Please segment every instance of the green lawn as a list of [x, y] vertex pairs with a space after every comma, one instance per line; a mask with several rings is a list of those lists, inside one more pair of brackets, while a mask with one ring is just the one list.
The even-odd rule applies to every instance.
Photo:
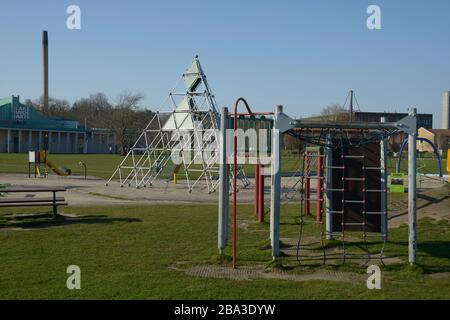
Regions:
[[[351, 283], [319, 281], [298, 282], [264, 279], [245, 281], [192, 277], [170, 267], [181, 262], [182, 269], [197, 265], [216, 265], [221, 263], [217, 255], [217, 205], [189, 205], [179, 206], [169, 205], [164, 206], [102, 207], [83, 208], [71, 207], [60, 209], [67, 213], [76, 213], [82, 217], [71, 223], [56, 222], [47, 218], [18, 220], [7, 219], [6, 215], [12, 212], [20, 213], [32, 210], [18, 209], [0, 209], [0, 299], [36, 298], [53, 299], [118, 298], [189, 299], [383, 299], [450, 299], [450, 227], [448, 221], [435, 222], [428, 219], [419, 221], [419, 265], [415, 268], [407, 267], [407, 227], [392, 230], [385, 254], [399, 256], [403, 263], [383, 268], [383, 290], [371, 291], [366, 288], [365, 281]], [[272, 266], [268, 247], [268, 224], [257, 224], [250, 206], [241, 205], [239, 211], [238, 256], [240, 265], [253, 265]], [[76, 174], [83, 174], [79, 161], [86, 162], [90, 175], [108, 178], [122, 158], [117, 155], [50, 155], [50, 159], [59, 165], [69, 167]], [[276, 267], [288, 268], [291, 273], [302, 273], [320, 269], [335, 269], [354, 272], [365, 276], [365, 268], [348, 263], [344, 265], [308, 267], [282, 257]], [[283, 207], [281, 237], [298, 238], [298, 206]], [[0, 172], [27, 172], [27, 154], [0, 154]], [[67, 265], [80, 265], [82, 272], [82, 291], [71, 291], [65, 288]], [[285, 171], [293, 171], [301, 164], [297, 157], [285, 154]], [[304, 236], [318, 236], [317, 227], [311, 224], [304, 228]], [[426, 160], [428, 170], [434, 170], [434, 161]], [[370, 246], [375, 252], [381, 248], [380, 243], [374, 243]], [[226, 251], [227, 255], [223, 263], [230, 264], [230, 249]], [[398, 196], [391, 196], [390, 201], [399, 200]]]
[[[101, 154], [50, 154], [48, 159], [57, 165], [66, 167], [71, 169], [73, 175], [84, 175], [84, 168], [78, 164], [81, 161], [87, 165], [89, 175], [107, 179], [109, 178], [123, 158], [119, 155]], [[0, 156], [0, 173], [28, 173], [28, 154], [10, 154], [2, 153]]]
[[[334, 299], [450, 299], [450, 236], [450, 224], [446, 221], [437, 223], [430, 220], [421, 220], [418, 227], [419, 250], [418, 259], [420, 265], [414, 269], [407, 266], [407, 227], [391, 230], [386, 255], [399, 255], [404, 263], [383, 268], [382, 290], [372, 291], [366, 288], [365, 279], [352, 283], [319, 281], [297, 282], [280, 280], [258, 279], [247, 281], [192, 277], [170, 267], [182, 261], [181, 267], [220, 263], [216, 250], [217, 228], [217, 209], [216, 205], [160, 206], [150, 206], [77, 208], [71, 207], [61, 209], [66, 213], [76, 213], [82, 216], [76, 223], [66, 224], [51, 221], [46, 218], [19, 221], [7, 220], [4, 215], [12, 210], [0, 209], [0, 299], [84, 299], [89, 298], [112, 299]], [[261, 247], [268, 242], [268, 224], [257, 224], [251, 207], [242, 205], [239, 210], [238, 249], [239, 265], [270, 265], [270, 250]], [[298, 237], [298, 207], [289, 206], [283, 210], [281, 225], [282, 237]], [[67, 266], [74, 264], [80, 266], [82, 275], [81, 290], [72, 292], [65, 287]], [[350, 264], [317, 268], [338, 269], [359, 273], [365, 277], [365, 268]], [[300, 266], [281, 257], [281, 266], [293, 266], [292, 273], [311, 272], [311, 268]], [[317, 234], [316, 226], [310, 225], [305, 228], [305, 235]], [[227, 256], [223, 263], [230, 265], [230, 249], [226, 249]], [[441, 277], [434, 277], [429, 274], [447, 272]]]
[[[84, 168], [78, 164], [81, 161], [87, 165], [89, 175], [105, 179], [109, 179], [112, 174], [123, 159], [121, 155], [99, 154], [49, 154], [49, 160], [60, 166], [71, 168], [73, 175], [84, 175]], [[0, 173], [28, 173], [28, 154], [12, 154], [0, 153]], [[287, 172], [295, 172], [302, 169], [302, 161], [297, 154], [287, 151], [283, 151], [282, 171]], [[425, 173], [437, 173], [437, 164], [434, 158], [418, 159], [418, 172]], [[395, 172], [396, 163], [396, 159], [389, 159], [388, 164], [390, 172]], [[407, 169], [407, 156], [404, 156], [401, 167], [404, 173]], [[244, 167], [247, 174], [253, 174], [254, 166], [248, 165]], [[179, 180], [184, 178], [183, 169], [179, 171]], [[442, 164], [445, 175], [446, 162], [444, 159]], [[167, 179], [169, 170], [162, 175]], [[198, 173], [191, 173], [193, 177]]]

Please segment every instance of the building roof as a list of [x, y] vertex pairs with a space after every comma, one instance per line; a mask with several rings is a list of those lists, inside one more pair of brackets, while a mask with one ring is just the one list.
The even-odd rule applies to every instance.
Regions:
[[[379, 116], [377, 115], [394, 116], [404, 117], [408, 116], [408, 113], [402, 112], [384, 112], [368, 111], [370, 112], [362, 111], [356, 111], [353, 113], [364, 115], [362, 114], [373, 115]], [[433, 114], [429, 113], [418, 113], [418, 115], [423, 116], [433, 116]]]
[[20, 103], [18, 96], [12, 96], [0, 99], [0, 128], [10, 129], [25, 130], [61, 131], [79, 132], [83, 132], [85, 131], [84, 127], [80, 126], [77, 120], [58, 119], [48, 118], [38, 110], [30, 106]]
[[426, 129], [429, 131], [435, 134], [435, 135], [442, 136], [450, 136], [450, 129]]

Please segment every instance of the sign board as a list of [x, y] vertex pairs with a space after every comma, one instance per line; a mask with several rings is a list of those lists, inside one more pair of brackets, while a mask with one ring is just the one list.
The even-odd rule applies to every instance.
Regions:
[[13, 121], [20, 122], [25, 122], [28, 120], [29, 120], [30, 115], [29, 114], [29, 107], [24, 105], [15, 105], [13, 109]]
[[33, 151], [29, 151], [29, 163], [35, 163], [35, 152]]
[[404, 193], [405, 191], [404, 180], [405, 182], [405, 175], [402, 173], [391, 173], [390, 176], [390, 192], [399, 193]]
[[448, 182], [450, 183], [450, 149], [448, 149], [447, 154], [447, 171], [449, 174]]
[[[259, 153], [270, 154], [271, 152], [272, 132], [274, 124], [273, 119], [267, 118], [264, 116], [239, 116], [237, 120], [237, 129], [241, 131], [238, 133], [238, 152], [255, 152]], [[230, 116], [227, 127], [232, 130], [234, 127], [234, 118]], [[251, 143], [252, 138], [254, 134], [256, 141]], [[250, 145], [255, 144], [257, 145]]]

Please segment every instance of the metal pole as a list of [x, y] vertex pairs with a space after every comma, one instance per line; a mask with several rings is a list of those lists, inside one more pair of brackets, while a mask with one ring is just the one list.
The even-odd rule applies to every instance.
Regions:
[[[380, 189], [385, 191], [381, 191], [381, 203], [380, 208], [382, 213], [381, 218], [381, 226], [382, 240], [387, 242], [388, 236], [388, 217], [387, 194], [388, 190], [387, 181], [387, 142], [386, 138], [382, 138], [380, 142], [380, 165], [381, 169], [380, 174], [380, 184], [381, 188]], [[381, 122], [384, 123], [386, 122], [386, 118], [381, 116]]]
[[389, 122], [385, 123], [375, 122], [354, 122], [350, 123], [336, 122], [331, 123], [329, 122], [324, 123], [318, 122], [309, 122], [302, 120], [295, 120], [291, 122], [295, 126], [294, 129], [299, 129], [303, 128], [314, 129], [318, 128], [320, 129], [324, 129], [328, 128], [333, 129], [365, 129], [369, 130], [371, 129], [375, 130], [392, 129], [398, 129], [401, 121], [393, 123]]
[[333, 192], [331, 191], [333, 186], [332, 177], [332, 170], [333, 158], [332, 160], [333, 154], [333, 149], [330, 147], [332, 143], [332, 135], [327, 133], [326, 141], [327, 147], [325, 148], [326, 162], [325, 174], [326, 178], [326, 239], [328, 240], [332, 239], [333, 227], [333, 216], [332, 212]]
[[48, 111], [49, 96], [48, 79], [49, 79], [48, 74], [49, 74], [48, 67], [48, 33], [47, 31], [43, 31], [42, 38], [42, 44], [43, 56], [42, 54], [43, 62], [43, 90], [42, 94], [43, 98], [43, 109], [46, 114]]
[[260, 165], [259, 189], [259, 193], [258, 198], [259, 203], [258, 208], [258, 222], [260, 223], [264, 222], [264, 191], [265, 187], [264, 167]]
[[219, 177], [220, 182], [219, 185], [219, 196], [218, 219], [218, 244], [219, 254], [223, 255], [227, 242], [228, 221], [229, 185], [229, 170], [227, 162], [227, 143], [226, 139], [227, 123], [227, 118], [228, 110], [225, 106], [221, 111], [220, 126], [221, 131], [220, 152]]
[[232, 251], [232, 263], [234, 270], [237, 265], [237, 141], [237, 134], [238, 124], [237, 120], [238, 116], [237, 110], [240, 102], [244, 103], [248, 112], [248, 113], [252, 113], [248, 104], [244, 98], [238, 98], [236, 102], [234, 107], [233, 128], [234, 132], [233, 143], [233, 228]]
[[352, 89], [350, 92], [350, 108], [349, 121], [352, 122], [353, 120], [353, 99], [354, 93]]
[[319, 153], [317, 160], [317, 185], [316, 216], [316, 223], [320, 224], [321, 222], [322, 224], [322, 216], [323, 194], [323, 160], [320, 150]]
[[258, 165], [255, 165], [255, 187], [254, 202], [254, 206], [255, 214], [258, 218], [259, 206], [259, 189], [260, 185], [259, 181], [260, 177], [260, 165], [256, 164]]
[[81, 161], [79, 163], [80, 166], [83, 166], [84, 170], [84, 176], [85, 178], [83, 179], [87, 180], [87, 167], [85, 163]]
[[[417, 219], [416, 212], [416, 187], [417, 183], [416, 178], [416, 158], [417, 154], [416, 150], [417, 130], [416, 126], [413, 133], [409, 133], [408, 154], [408, 206], [409, 228], [409, 263], [412, 265], [416, 263], [416, 251], [417, 247], [416, 228]], [[416, 117], [417, 113], [417, 108], [411, 108], [409, 115], [415, 117]]]
[[310, 215], [310, 166], [310, 161], [309, 152], [305, 150], [305, 155], [304, 159], [305, 163], [305, 169], [303, 173], [306, 179], [305, 180], [305, 209], [306, 215]]
[[282, 106], [277, 106], [276, 109], [274, 125], [274, 131], [272, 135], [272, 166], [271, 173], [272, 177], [271, 182], [271, 205], [270, 228], [272, 255], [274, 259], [279, 256], [279, 243], [280, 231], [279, 233], [280, 225], [280, 199], [281, 177], [280, 173], [281, 163], [281, 156], [280, 152], [281, 136], [279, 131], [278, 120], [277, 121], [278, 115], [282, 113]]

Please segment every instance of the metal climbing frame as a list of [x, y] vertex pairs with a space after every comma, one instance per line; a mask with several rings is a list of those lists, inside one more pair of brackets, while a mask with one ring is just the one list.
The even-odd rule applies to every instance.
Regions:
[[219, 139], [218, 129], [220, 116], [217, 110], [217, 105], [202, 68], [199, 60], [196, 56], [192, 63], [182, 76], [180, 81], [170, 93], [168, 99], [171, 111], [158, 111], [140, 135], [127, 154], [109, 179], [107, 185], [114, 179], [118, 179], [121, 186], [127, 185], [139, 188], [153, 185], [158, 179], [168, 181], [181, 170], [183, 170], [189, 192], [201, 181], [205, 182], [208, 193], [216, 191], [219, 181], [216, 177], [219, 173], [217, 148]]
[[[274, 114], [274, 125], [271, 143], [272, 150], [271, 155], [271, 190], [270, 213], [270, 241], [272, 249], [272, 258], [277, 258], [280, 253], [279, 241], [280, 237], [280, 213], [281, 191], [281, 173], [279, 169], [281, 165], [281, 133], [287, 133], [301, 140], [307, 144], [324, 147], [327, 154], [334, 149], [345, 149], [355, 145], [348, 139], [342, 139], [337, 143], [333, 143], [333, 135], [346, 130], [364, 130], [366, 135], [355, 144], [359, 146], [374, 142], [381, 142], [385, 145], [385, 139], [398, 132], [406, 132], [409, 136], [409, 143], [414, 146], [417, 138], [417, 126], [416, 109], [411, 109], [409, 116], [394, 123], [383, 122], [379, 123], [359, 123], [355, 122], [339, 123], [325, 123], [311, 122], [307, 123], [300, 120], [294, 120], [282, 112], [282, 106], [278, 106]], [[220, 149], [222, 162], [220, 168], [220, 190], [218, 214], [219, 221], [218, 236], [218, 244], [219, 252], [223, 254], [227, 244], [228, 206], [228, 164], [226, 154], [226, 143], [222, 143]], [[416, 187], [415, 183], [416, 153], [416, 148], [409, 148], [409, 191], [408, 195], [409, 227], [409, 262], [413, 265], [416, 261]], [[318, 129], [321, 133], [317, 136], [304, 135], [304, 132], [312, 129]], [[327, 209], [327, 232], [332, 225], [332, 217]], [[386, 177], [386, 166], [380, 168], [381, 179], [384, 184]], [[233, 266], [236, 266], [235, 247], [236, 239], [234, 233], [233, 242]], [[326, 157], [327, 175], [330, 168], [330, 157]], [[234, 192], [234, 225], [236, 220], [236, 201]], [[380, 200], [383, 206], [387, 205], [384, 195]], [[382, 219], [381, 223], [387, 231], [386, 219]], [[325, 182], [326, 188], [331, 187], [328, 178]], [[342, 175], [344, 179], [351, 179], [356, 177]], [[224, 133], [226, 126], [222, 124], [222, 134], [225, 138]], [[381, 156], [380, 163], [386, 161], [385, 156]], [[227, 110], [223, 110], [223, 114], [227, 114]], [[345, 159], [341, 166], [345, 167]], [[327, 199], [327, 206], [331, 200]], [[364, 177], [358, 177], [363, 181]], [[368, 212], [364, 210], [366, 217]], [[343, 235], [345, 239], [345, 227]], [[370, 190], [364, 187], [365, 191]]]
[[[335, 152], [339, 151], [337, 156], [331, 155], [334, 161], [340, 161], [340, 167], [333, 163], [331, 167], [327, 167], [331, 180], [339, 180], [331, 183], [332, 187], [327, 190], [327, 195], [330, 199], [327, 210], [327, 218], [333, 221], [327, 227], [327, 237], [341, 237], [343, 250], [343, 259], [345, 263], [347, 255], [345, 244], [346, 231], [358, 231], [362, 232], [365, 249], [369, 261], [371, 257], [368, 247], [367, 239], [372, 236], [379, 237], [383, 240], [383, 248], [380, 253], [380, 259], [382, 260], [387, 233], [385, 221], [387, 220], [387, 210], [384, 199], [387, 193], [386, 180], [382, 177], [386, 169], [384, 164], [378, 159], [385, 158], [382, 144], [372, 142], [361, 145], [351, 146], [344, 148], [344, 144], [340, 143], [340, 150], [334, 150]], [[366, 130], [361, 130], [359, 136], [353, 132], [351, 140], [364, 141]], [[334, 215], [339, 215], [338, 224]], [[342, 139], [342, 133], [339, 138]]]
[[[324, 200], [324, 196], [323, 191], [324, 191], [323, 184], [324, 178], [323, 173], [324, 165], [323, 165], [325, 156], [322, 152], [322, 147], [307, 147], [305, 151], [303, 156], [304, 170], [304, 192], [305, 210], [307, 215], [311, 215], [311, 210], [310, 205], [312, 201], [316, 201], [316, 223], [322, 223], [322, 209]], [[312, 178], [317, 180], [316, 196], [314, 198], [311, 193], [311, 182]]]
[[[314, 261], [322, 259], [324, 265], [327, 261], [327, 257], [325, 247], [325, 235], [323, 222], [322, 220], [324, 207], [323, 202], [324, 198], [323, 193], [323, 162], [324, 156], [320, 147], [304, 147], [303, 157], [300, 180], [296, 183], [300, 184], [300, 214], [299, 221], [300, 229], [297, 244], [296, 259], [300, 264], [305, 260]], [[311, 199], [310, 186], [310, 181], [312, 174], [311, 155], [317, 164], [317, 176], [316, 176], [318, 184], [317, 189], [316, 208], [316, 217], [314, 224], [319, 227], [320, 233], [320, 242], [315, 242], [303, 243], [303, 228], [307, 223], [305, 220], [305, 214], [310, 216], [310, 203]], [[314, 254], [314, 252], [320, 249], [322, 253], [321, 255]], [[303, 252], [308, 252], [308, 257], [305, 259]], [[321, 248], [316, 248], [318, 243]]]
[[[369, 135], [374, 135], [365, 129], [357, 130], [350, 130], [340, 129], [331, 131], [327, 128], [326, 141], [315, 140], [319, 143], [323, 142], [327, 145], [325, 163], [325, 168], [327, 172], [325, 184], [327, 219], [326, 235], [327, 239], [340, 238], [342, 245], [342, 259], [345, 264], [346, 258], [359, 259], [363, 256], [348, 251], [346, 247], [348, 240], [347, 231], [358, 231], [362, 232], [364, 250], [368, 262], [374, 255], [370, 253], [367, 238], [374, 236], [382, 238], [383, 244], [380, 254], [380, 259], [383, 263], [383, 256], [387, 233], [386, 227], [387, 211], [385, 198], [387, 191], [385, 175], [385, 161], [379, 161], [386, 158], [383, 138], [381, 144]], [[305, 178], [301, 183], [305, 192], [301, 192], [300, 232], [297, 248], [297, 260], [317, 260], [322, 257], [324, 263], [331, 258], [336, 260], [336, 254], [327, 254], [323, 243], [324, 229], [320, 228], [321, 240], [321, 248], [323, 256], [299, 254], [319, 249], [314, 249], [315, 242], [306, 244], [302, 243], [303, 226], [305, 222], [303, 218], [304, 206], [307, 215], [309, 212], [308, 200], [310, 196], [308, 179], [313, 170], [308, 155], [317, 148], [306, 147], [303, 169]], [[323, 130], [317, 130], [313, 133], [308, 129], [308, 140], [314, 136], [323, 136]], [[322, 222], [319, 218], [321, 211], [318, 206], [316, 222]], [[302, 134], [302, 138], [306, 138], [306, 135]], [[395, 133], [392, 130], [389, 134]]]
[[[363, 232], [363, 237], [366, 248], [368, 260], [370, 256], [367, 245], [367, 238], [371, 236], [380, 236], [383, 241], [383, 247], [380, 254], [383, 258], [384, 246], [387, 240], [387, 202], [386, 169], [386, 138], [398, 132], [405, 132], [409, 134], [410, 140], [415, 140], [417, 133], [416, 117], [415, 109], [412, 109], [409, 116], [396, 123], [386, 123], [384, 118], [380, 123], [331, 123], [325, 124], [296, 122], [296, 131], [295, 136], [308, 143], [324, 146], [327, 150], [326, 171], [327, 212], [326, 223], [327, 238], [339, 236], [342, 240], [344, 262], [346, 258], [345, 238], [347, 229], [358, 228]], [[415, 222], [416, 216], [415, 200], [416, 190], [414, 182], [410, 180], [409, 205], [410, 228], [409, 251], [410, 255], [409, 260], [411, 264], [415, 263], [416, 237], [416, 226]], [[367, 165], [367, 156], [364, 152], [366, 146], [375, 142], [380, 142], [380, 147], [379, 165]], [[361, 205], [361, 215], [362, 221], [348, 221], [348, 209], [353, 205]], [[352, 198], [348, 196], [348, 183], [359, 182], [361, 187], [361, 199]], [[374, 216], [380, 216], [380, 232], [373, 234], [368, 233], [368, 222]], [[348, 163], [350, 159], [360, 159], [361, 171], [359, 176], [351, 174], [348, 169]], [[302, 134], [304, 128], [310, 129], [314, 128], [326, 131], [326, 140], [319, 138]], [[378, 194], [379, 210], [370, 211], [367, 206], [368, 200], [374, 194]], [[374, 171], [379, 172], [380, 188], [369, 187], [370, 176]], [[409, 167], [410, 175], [415, 174], [415, 148], [410, 148]], [[359, 131], [361, 136], [354, 141], [348, 138], [349, 132], [354, 133]], [[363, 154], [357, 155], [347, 152], [352, 148], [361, 148]], [[340, 164], [333, 160], [332, 153], [340, 151]], [[341, 184], [337, 184], [332, 178], [340, 175]], [[336, 214], [339, 218], [340, 228], [336, 228]], [[341, 208], [336, 208], [336, 198], [341, 202]], [[333, 171], [341, 171], [341, 175], [333, 174]], [[348, 136], [344, 140], [344, 134]]]
[[[234, 128], [238, 128], [237, 121], [239, 116], [267, 116], [272, 124], [270, 130], [270, 156], [263, 150], [258, 150], [256, 158], [258, 164], [264, 164], [263, 175], [271, 175], [270, 230], [270, 235], [272, 251], [272, 256], [277, 257], [280, 252], [279, 240], [280, 210], [280, 196], [281, 178], [279, 170], [281, 161], [281, 133], [285, 132], [293, 127], [292, 119], [283, 113], [282, 106], [277, 106], [274, 113], [252, 113], [245, 100], [240, 97], [236, 102], [233, 114], [229, 114], [227, 108], [222, 108], [221, 119], [220, 168], [219, 205], [218, 210], [218, 245], [219, 253], [223, 255], [228, 241], [228, 225], [230, 194], [229, 172], [232, 165], [234, 171], [237, 169], [237, 135], [235, 130], [234, 135], [234, 151], [230, 152], [227, 139], [228, 120], [232, 118], [234, 124]], [[236, 220], [237, 206], [236, 179], [233, 179], [233, 241], [232, 245], [233, 255], [233, 267], [236, 267], [237, 258], [236, 251]], [[239, 102], [245, 103], [248, 113], [237, 113], [237, 109]], [[231, 158], [228, 153], [233, 153]], [[261, 156], [261, 151], [265, 156]], [[264, 193], [260, 194], [263, 198]], [[237, 176], [235, 172], [234, 177]]]

